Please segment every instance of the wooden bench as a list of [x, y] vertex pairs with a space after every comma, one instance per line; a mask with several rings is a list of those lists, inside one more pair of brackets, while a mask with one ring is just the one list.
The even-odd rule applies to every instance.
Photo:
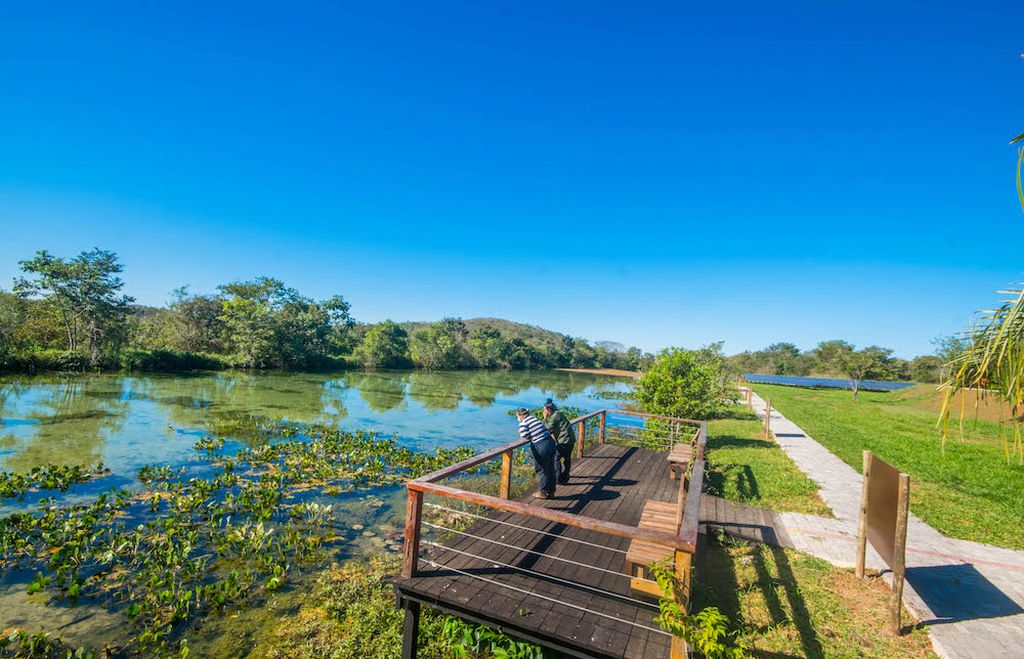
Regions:
[[[630, 542], [626, 557], [626, 569], [631, 578], [631, 589], [659, 598], [663, 593], [647, 572], [647, 567], [654, 562], [672, 560], [675, 554], [674, 546], [647, 540], [635, 539]], [[674, 534], [678, 534], [680, 528], [685, 500], [685, 490], [680, 486], [680, 495], [677, 503], [648, 500], [642, 511], [639, 527]]]
[[669, 452], [667, 456], [667, 460], [669, 465], [669, 477], [674, 480], [684, 474], [689, 464], [693, 460], [694, 450], [692, 445], [688, 443], [682, 443], [674, 446]]

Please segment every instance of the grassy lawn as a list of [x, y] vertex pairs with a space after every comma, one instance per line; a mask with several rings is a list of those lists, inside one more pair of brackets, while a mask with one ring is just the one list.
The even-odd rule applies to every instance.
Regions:
[[714, 420], [709, 423], [707, 450], [708, 467], [706, 492], [723, 498], [779, 510], [831, 516], [831, 511], [818, 495], [817, 485], [801, 471], [774, 441], [758, 438], [763, 426], [752, 413], [742, 412], [739, 418]]
[[1014, 548], [1024, 548], [1024, 467], [1006, 462], [999, 438], [998, 424], [988, 421], [968, 422], [965, 426], [966, 440], [961, 442], [954, 422], [944, 455], [941, 450], [941, 436], [936, 424], [938, 414], [934, 396], [918, 388], [905, 394], [862, 392], [856, 403], [847, 390], [813, 390], [761, 384], [753, 386], [760, 396], [771, 399], [774, 407], [857, 471], [862, 469], [862, 451], [866, 449], [911, 475], [911, 509], [922, 519], [947, 535], [959, 538]]
[[[889, 589], [879, 578], [858, 580], [851, 571], [834, 568], [825, 561], [797, 552], [748, 543], [722, 544], [711, 538], [702, 557], [695, 599], [695, 610], [714, 605], [728, 616], [740, 633], [751, 656], [774, 657], [842, 658], [847, 657], [934, 657], [926, 632], [921, 629], [905, 629], [905, 634], [895, 639], [886, 632]], [[903, 621], [914, 620], [905, 611]]]

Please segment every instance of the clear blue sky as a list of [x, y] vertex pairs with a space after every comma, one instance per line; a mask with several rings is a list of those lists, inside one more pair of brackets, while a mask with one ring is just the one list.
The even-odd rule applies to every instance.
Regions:
[[143, 303], [161, 304], [178, 284], [206, 291], [228, 280], [271, 274], [315, 298], [341, 292], [360, 320], [501, 316], [593, 339], [611, 339], [649, 349], [724, 340], [729, 353], [788, 339], [805, 348], [830, 337], [886, 345], [904, 356], [931, 351], [930, 339], [962, 329], [974, 310], [992, 306], [997, 289], [1022, 278], [1024, 221], [1013, 187], [1014, 152], [1007, 140], [1024, 130], [1024, 5], [1020, 2], [814, 2], [522, 3], [209, 3], [7, 3], [0, 27], [0, 286], [8, 287], [19, 260], [44, 247], [65, 256], [96, 245], [117, 251], [126, 265], [127, 291]]

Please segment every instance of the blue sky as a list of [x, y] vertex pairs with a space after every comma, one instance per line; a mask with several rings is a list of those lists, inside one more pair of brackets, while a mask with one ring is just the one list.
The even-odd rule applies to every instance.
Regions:
[[142, 302], [159, 305], [178, 284], [209, 291], [221, 282], [270, 274], [314, 297], [343, 293], [360, 320], [501, 316], [596, 340], [609, 339], [650, 349], [725, 340], [728, 353], [789, 339], [806, 348], [831, 337], [890, 346], [903, 356], [931, 351], [930, 339], [959, 330], [1024, 269], [1019, 243], [1024, 221], [1013, 187], [1014, 150], [1006, 142], [1024, 129], [1024, 39], [1020, 39], [1021, 3], [867, 2], [587, 3], [216, 3], [11, 3], [0, 27], [0, 286], [8, 286], [18, 262], [42, 247], [66, 256], [96, 245], [119, 252], [126, 266], [127, 291]]

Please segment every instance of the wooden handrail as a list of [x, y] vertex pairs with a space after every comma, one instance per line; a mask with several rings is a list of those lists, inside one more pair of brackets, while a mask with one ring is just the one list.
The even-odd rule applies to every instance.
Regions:
[[529, 504], [513, 500], [507, 500], [488, 495], [470, 492], [432, 482], [410, 481], [407, 486], [410, 491], [439, 495], [498, 510], [537, 518], [556, 523], [604, 533], [620, 537], [644, 539], [673, 547], [692, 554], [696, 546], [696, 534], [691, 541], [685, 540], [683, 536], [612, 522]]
[[[679, 538], [681, 542], [696, 547], [699, 525], [700, 502], [706, 463], [704, 455], [707, 437], [707, 422], [701, 422], [692, 471], [688, 487], [682, 523], [679, 532]], [[696, 493], [698, 496], [690, 496], [690, 493]]]
[[613, 414], [621, 414], [630, 416], [634, 416], [646, 418], [651, 418], [669, 421], [676, 421], [691, 424], [700, 424], [704, 422], [701, 420], [664, 416], [634, 411], [617, 409], [613, 410], [610, 409], [606, 411]]
[[435, 482], [471, 468], [500, 456], [505, 452], [514, 450], [529, 444], [529, 440], [518, 440], [518, 441], [493, 449], [481, 453], [462, 461], [415, 479], [410, 482]]
[[575, 424], [584, 421], [588, 420], [610, 410], [603, 409], [590, 413], [571, 419], [568, 423]]

